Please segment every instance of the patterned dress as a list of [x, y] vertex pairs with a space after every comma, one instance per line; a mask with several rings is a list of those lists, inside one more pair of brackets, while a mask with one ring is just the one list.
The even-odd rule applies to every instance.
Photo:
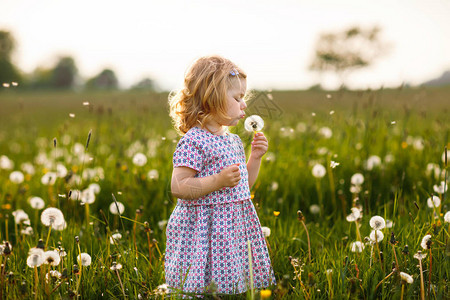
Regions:
[[236, 134], [215, 135], [201, 128], [193, 127], [179, 141], [173, 156], [173, 167], [185, 166], [197, 171], [196, 177], [204, 177], [219, 173], [223, 168], [239, 162], [241, 179], [238, 185], [221, 189], [194, 200], [178, 199], [177, 204], [168, 221], [166, 232], [167, 239], [165, 254], [165, 278], [169, 287], [187, 292], [203, 293], [210, 291], [214, 285], [217, 293], [234, 294], [246, 292], [250, 285], [250, 276], [248, 242], [250, 240], [254, 288], [265, 288], [276, 283], [261, 225], [250, 196], [245, 154], [241, 139]]

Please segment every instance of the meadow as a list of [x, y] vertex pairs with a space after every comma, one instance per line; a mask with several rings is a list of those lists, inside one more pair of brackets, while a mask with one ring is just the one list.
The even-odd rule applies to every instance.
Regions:
[[[258, 178], [252, 190], [252, 197], [265, 233], [277, 284], [261, 291], [253, 290], [236, 298], [248, 299], [449, 299], [450, 264], [448, 181], [448, 159], [445, 152], [450, 146], [450, 87], [435, 88], [407, 88], [353, 91], [254, 91], [248, 101], [247, 116], [258, 113], [265, 121], [264, 132], [269, 141], [269, 150], [264, 157]], [[135, 92], [22, 92], [13, 86], [0, 91], [0, 242], [0, 299], [47, 299], [98, 298], [165, 299], [164, 271], [165, 225], [177, 202], [170, 192], [173, 152], [179, 138], [173, 128], [168, 114], [167, 93]], [[241, 123], [230, 131], [239, 134], [248, 152], [252, 135]], [[214, 294], [211, 298], [232, 298]]]

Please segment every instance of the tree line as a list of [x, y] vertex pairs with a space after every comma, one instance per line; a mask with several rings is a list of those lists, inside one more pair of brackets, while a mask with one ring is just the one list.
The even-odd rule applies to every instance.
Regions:
[[[40, 66], [30, 73], [24, 73], [14, 64], [12, 59], [16, 45], [16, 41], [9, 31], [0, 30], [0, 84], [7, 86], [13, 84], [20, 84], [21, 89], [38, 90], [68, 90], [77, 88], [81, 88], [91, 90], [114, 90], [119, 89], [119, 81], [116, 74], [112, 69], [106, 68], [94, 76], [84, 81], [81, 77], [74, 58], [70, 56], [62, 56], [58, 58], [53, 66], [47, 67]], [[144, 78], [131, 87], [131, 89], [153, 90], [157, 89], [155, 81], [150, 78]]]

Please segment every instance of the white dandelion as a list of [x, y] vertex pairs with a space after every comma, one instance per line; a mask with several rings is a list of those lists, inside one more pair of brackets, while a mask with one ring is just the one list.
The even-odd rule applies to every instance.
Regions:
[[147, 174], [148, 179], [153, 180], [158, 180], [159, 176], [159, 174], [157, 170], [155, 169], [151, 169], [153, 170], [150, 170]]
[[119, 263], [113, 262], [112, 266], [109, 268], [114, 271], [122, 269], [122, 265]]
[[431, 235], [428, 234], [424, 236], [421, 242], [421, 247], [426, 250], [429, 249], [430, 249], [431, 241]]
[[406, 273], [402, 272], [400, 272], [400, 274], [401, 280], [407, 283], [412, 284], [413, 282], [414, 281], [412, 276]]
[[122, 238], [122, 235], [119, 233], [114, 233], [110, 238], [110, 243], [113, 244]]
[[363, 184], [364, 182], [364, 176], [360, 173], [354, 173], [356, 174], [352, 175], [351, 179], [351, 183], [354, 185], [359, 186]]
[[439, 207], [441, 203], [441, 202], [440, 198], [436, 196], [433, 196], [427, 199], [427, 204], [429, 208]]
[[316, 204], [312, 204], [309, 208], [310, 212], [313, 214], [319, 214], [320, 212], [320, 206]]
[[316, 178], [321, 178], [325, 176], [326, 172], [326, 170], [324, 166], [320, 164], [317, 164], [313, 166], [312, 171], [312, 175]]
[[94, 203], [96, 198], [94, 193], [91, 189], [87, 188], [81, 192], [81, 203], [86, 204], [90, 204]]
[[251, 132], [256, 131], [261, 131], [264, 126], [264, 122], [262, 118], [260, 116], [256, 115], [252, 115], [252, 116], [247, 117], [244, 123], [244, 126], [247, 131]]
[[346, 219], [348, 222], [352, 222], [356, 221], [360, 218], [362, 217], [361, 211], [360, 209], [356, 207], [352, 207], [351, 210], [352, 212], [346, 218]]
[[160, 220], [162, 221], [158, 221], [158, 226], [162, 231], [167, 224], [168, 222], [168, 220]]
[[380, 216], [375, 216], [371, 218], [369, 223], [372, 229], [376, 230], [380, 230], [384, 228], [385, 228], [386, 224], [385, 219]]
[[21, 230], [21, 234], [25, 235], [29, 235], [30, 236], [34, 234], [33, 228], [31, 226], [27, 226], [27, 227]]
[[116, 215], [118, 214], [122, 215], [125, 209], [125, 206], [120, 202], [115, 202], [115, 201], [110, 204], [109, 209], [111, 213]]
[[44, 252], [44, 263], [53, 266], [58, 266], [60, 262], [61, 259], [59, 253], [53, 250], [50, 251], [48, 251]]
[[45, 203], [43, 199], [39, 197], [35, 196], [34, 197], [30, 197], [28, 201], [30, 205], [33, 209], [40, 210], [44, 208], [45, 207]]
[[52, 225], [52, 229], [59, 231], [61, 231], [67, 228], [67, 223], [64, 219], [63, 223], [62, 223], [58, 225], [54, 224]]
[[11, 171], [9, 178], [11, 182], [15, 184], [19, 184], [23, 182], [24, 180], [24, 174], [22, 172], [18, 171], [13, 171], [12, 173]]
[[386, 219], [386, 228], [392, 228], [394, 225], [393, 221], [389, 219]]
[[323, 127], [319, 129], [319, 133], [323, 138], [327, 139], [331, 138], [333, 133], [332, 134], [332, 130], [328, 127]]
[[83, 266], [89, 266], [91, 263], [91, 256], [87, 253], [80, 253], [77, 258], [79, 264], [81, 264]]
[[351, 243], [351, 251], [354, 252], [361, 253], [364, 248], [365, 247], [363, 243], [359, 241], [356, 241]]
[[136, 153], [133, 157], [132, 162], [133, 160], [133, 164], [140, 167], [145, 165], [147, 162], [147, 157], [142, 153]]
[[21, 170], [26, 173], [30, 175], [34, 175], [35, 173], [35, 169], [33, 165], [29, 162], [26, 162], [21, 164]]
[[426, 258], [427, 254], [426, 253], [422, 253], [419, 249], [418, 253], [414, 254], [414, 256], [413, 257], [419, 260], [424, 260], [422, 259]]
[[72, 189], [70, 195], [70, 199], [74, 201], [78, 201], [81, 200], [81, 196], [82, 192], [81, 191], [77, 189]]
[[44, 185], [54, 185], [56, 181], [57, 177], [57, 174], [54, 172], [47, 172], [47, 173], [43, 175], [41, 179], [41, 183]]
[[450, 223], [450, 211], [448, 211], [444, 216], [444, 222], [449, 223]]
[[446, 185], [445, 181], [441, 181], [440, 185], [433, 185], [433, 188], [434, 192], [438, 193], [439, 194], [444, 194], [448, 189], [448, 185]]
[[340, 163], [333, 161], [330, 162], [330, 167], [333, 169], [340, 165]]
[[99, 194], [101, 190], [101, 189], [100, 185], [96, 183], [91, 183], [90, 185], [89, 183], [88, 189], [92, 191], [95, 194]]
[[379, 230], [373, 230], [370, 234], [369, 239], [370, 237], [370, 240], [374, 243], [382, 241], [384, 237], [384, 234]]
[[262, 226], [264, 227], [261, 227], [262, 232], [264, 236], [265, 237], [269, 237], [271, 233], [271, 229], [268, 227]]
[[381, 165], [381, 159], [380, 157], [376, 155], [371, 155], [367, 160], [365, 165], [367, 170], [372, 170], [377, 167]]
[[15, 223], [18, 224], [23, 223], [21, 222], [29, 221], [29, 217], [27, 213], [21, 209], [15, 210], [17, 211], [12, 212], [12, 214], [14, 217]]
[[29, 251], [27, 261], [27, 265], [31, 268], [37, 267], [43, 264], [45, 259], [44, 256], [44, 252], [42, 249], [38, 248], [31, 248]]
[[351, 185], [349, 190], [350, 190], [351, 193], [356, 194], [357, 194], [361, 192], [361, 187], [356, 185]]
[[10, 170], [13, 169], [14, 165], [14, 162], [7, 157], [8, 156], [2, 155], [0, 157], [0, 169]]
[[440, 172], [441, 174], [441, 170], [439, 166], [440, 165], [438, 165], [434, 163], [428, 163], [425, 172], [427, 176], [431, 176], [432, 174], [435, 178], [439, 178]]
[[65, 222], [63, 213], [57, 208], [53, 207], [49, 207], [44, 210], [41, 215], [41, 222], [46, 226], [59, 226], [63, 224]]

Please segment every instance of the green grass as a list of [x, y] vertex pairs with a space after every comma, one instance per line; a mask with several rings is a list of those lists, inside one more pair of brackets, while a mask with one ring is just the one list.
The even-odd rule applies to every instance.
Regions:
[[[268, 115], [258, 97], [249, 108], [248, 115], [258, 112], [265, 120], [264, 132], [269, 141], [269, 153], [264, 157], [258, 179], [252, 190], [261, 225], [272, 228], [268, 239], [271, 259], [278, 285], [271, 287], [273, 299], [331, 299], [359, 299], [400, 298], [402, 286], [397, 272], [378, 285], [392, 270], [394, 251], [389, 241], [393, 231], [398, 242], [394, 247], [400, 270], [413, 276], [414, 282], [405, 286], [404, 299], [420, 298], [420, 281], [418, 261], [412, 256], [420, 250], [428, 254], [423, 261], [425, 296], [432, 299], [445, 299], [449, 297], [449, 224], [444, 222], [443, 216], [449, 209], [447, 193], [442, 195], [437, 220], [426, 203], [436, 185], [445, 179], [427, 173], [427, 164], [433, 163], [449, 173], [441, 158], [446, 145], [449, 149], [450, 118], [448, 101], [450, 88], [353, 91], [276, 91], [272, 92], [278, 114]], [[0, 169], [0, 240], [8, 240], [12, 247], [11, 255], [1, 255], [0, 289], [3, 298], [72, 298], [77, 289], [82, 298], [122, 298], [124, 293], [130, 298], [154, 298], [154, 290], [164, 282], [163, 254], [165, 247], [165, 229], [157, 223], [168, 219], [177, 201], [169, 194], [173, 152], [178, 139], [169, 119], [166, 93], [157, 94], [138, 92], [90, 93], [23, 93], [5, 88], [0, 94], [0, 155], [5, 155], [15, 163], [12, 170]], [[62, 272], [66, 268], [66, 277], [44, 283], [48, 265], [37, 267], [39, 284], [35, 286], [35, 270], [26, 264], [29, 249], [37, 245], [39, 239], [47, 240], [48, 229], [39, 221], [40, 213], [33, 210], [26, 200], [31, 196], [41, 196], [48, 206], [59, 207], [64, 214], [68, 227], [62, 231], [51, 230], [48, 249], [63, 247], [67, 253], [59, 266], [53, 268]], [[355, 223], [345, 220], [355, 202], [363, 207], [359, 230], [363, 241], [372, 232], [368, 222], [372, 216], [379, 215], [394, 222], [393, 228], [383, 228], [384, 238], [379, 244], [383, 259], [367, 244], [361, 253], [351, 252], [351, 243], [357, 240]], [[73, 181], [59, 178], [53, 186], [41, 185], [41, 176], [48, 171], [53, 171], [59, 162], [76, 175], [101, 166], [103, 174]], [[69, 190], [84, 189], [94, 181], [102, 187], [94, 203], [89, 205], [89, 224], [86, 219], [86, 207], [68, 199]], [[29, 216], [34, 235], [20, 235], [21, 224], [15, 225], [12, 212], [22, 208]], [[26, 175], [23, 183], [16, 185], [9, 180], [10, 171], [17, 170], [27, 161], [35, 166], [35, 175]], [[78, 248], [92, 256], [92, 265], [81, 268], [81, 275], [73, 273], [79, 252]], [[316, 162], [328, 167], [331, 160], [340, 163], [335, 169], [328, 168], [325, 177], [316, 180], [310, 170]], [[429, 292], [430, 251], [421, 249], [420, 242], [427, 233], [432, 235], [431, 296]], [[359, 193], [350, 193], [350, 177], [357, 172], [363, 174], [365, 179]], [[74, 152], [74, 145], [85, 148], [89, 130], [93, 132], [87, 151], [92, 160], [79, 158]], [[308, 262], [308, 244], [305, 230], [297, 218], [297, 210], [302, 210], [311, 241], [312, 261]], [[113, 200], [113, 196], [126, 207], [121, 219], [108, 211]], [[240, 135], [248, 154], [251, 137], [240, 123], [233, 131]], [[148, 161], [142, 168], [132, 164], [132, 154], [141, 152], [147, 155]], [[364, 163], [372, 154], [381, 157], [381, 165], [368, 171]], [[332, 130], [332, 136], [324, 139], [319, 130], [327, 126]], [[109, 237], [119, 231], [123, 237], [114, 244], [110, 244]], [[149, 179], [147, 174], [152, 168], [158, 171], [159, 179]], [[320, 205], [320, 213], [312, 214], [309, 207], [314, 204]], [[110, 269], [114, 261], [123, 267], [116, 272]], [[39, 154], [47, 160], [43, 165], [35, 162]], [[290, 258], [298, 259], [295, 273]], [[420, 151], [414, 144], [416, 138], [424, 148]], [[251, 298], [250, 292], [239, 298]], [[56, 151], [52, 143], [55, 137], [57, 142]], [[406, 244], [410, 252], [403, 253]]]

